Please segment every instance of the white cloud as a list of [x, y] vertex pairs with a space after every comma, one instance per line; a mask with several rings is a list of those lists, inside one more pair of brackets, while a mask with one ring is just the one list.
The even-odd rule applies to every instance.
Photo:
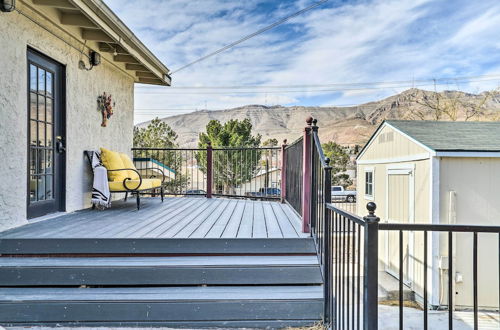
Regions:
[[[289, 85], [411, 80], [449, 76], [463, 76], [500, 73], [500, 65], [498, 32], [500, 28], [500, 3], [495, 0], [476, 2], [461, 0], [454, 1], [408, 0], [331, 2], [291, 21], [287, 24], [250, 40], [230, 50], [173, 75], [173, 86]], [[259, 6], [275, 2], [268, 0], [251, 1], [199, 0], [142, 1], [139, 9], [136, 3], [115, 0], [105, 0], [155, 54], [173, 70], [227, 44], [301, 8], [308, 6], [314, 0], [282, 1], [277, 10], [269, 12]], [[219, 109], [259, 103], [278, 104], [310, 104], [314, 102], [321, 105], [350, 104], [369, 101], [392, 94], [400, 89], [391, 88], [363, 91], [346, 91], [342, 93], [298, 93], [218, 94], [180, 94], [185, 91], [138, 87], [136, 95], [136, 109], [205, 109]], [[494, 86], [498, 81], [463, 83], [460, 88], [476, 91]], [[136, 122], [152, 118], [151, 110], [145, 111], [137, 110]], [[142, 94], [142, 92], [161, 91], [162, 95]], [[155, 112], [160, 115], [174, 112], [165, 110]]]

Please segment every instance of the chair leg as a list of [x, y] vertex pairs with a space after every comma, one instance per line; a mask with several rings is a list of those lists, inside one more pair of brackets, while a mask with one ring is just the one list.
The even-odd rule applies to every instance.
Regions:
[[165, 201], [164, 200], [164, 188], [162, 187], [160, 188], [161, 198], [161, 202]]
[[140, 193], [138, 192], [137, 191], [136, 196], [137, 210], [141, 209], [140, 208]]
[[125, 195], [124, 201], [126, 202], [128, 197], [128, 192], [126, 192]]

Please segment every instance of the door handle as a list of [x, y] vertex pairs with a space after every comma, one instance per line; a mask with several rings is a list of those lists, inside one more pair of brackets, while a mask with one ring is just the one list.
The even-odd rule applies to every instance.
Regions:
[[57, 136], [56, 139], [56, 152], [60, 154], [64, 153], [66, 150], [65, 146], [63, 142], [63, 140], [61, 136]]

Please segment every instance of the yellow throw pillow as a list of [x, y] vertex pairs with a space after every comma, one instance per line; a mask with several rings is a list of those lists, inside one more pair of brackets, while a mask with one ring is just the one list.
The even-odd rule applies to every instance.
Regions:
[[[108, 150], [104, 148], [100, 148], [101, 152], [101, 160], [104, 166], [109, 170], [118, 169], [122, 169], [126, 168], [121, 158], [119, 153]], [[108, 173], [108, 181], [122, 181], [128, 177], [128, 171], [112, 171]]]
[[[124, 165], [124, 168], [127, 168], [136, 169], [136, 168], [133, 162], [127, 154], [121, 153], [120, 152], [120, 156]], [[132, 179], [133, 180], [139, 180], [139, 176], [136, 172], [129, 170], [128, 173], [128, 177]]]

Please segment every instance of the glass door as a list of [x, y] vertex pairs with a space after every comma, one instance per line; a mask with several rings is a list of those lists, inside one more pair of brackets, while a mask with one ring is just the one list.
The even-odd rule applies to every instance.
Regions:
[[28, 218], [41, 216], [50, 213], [64, 210], [65, 170], [65, 132], [63, 98], [64, 100], [63, 75], [64, 68], [58, 63], [30, 49], [28, 55], [28, 182]]

